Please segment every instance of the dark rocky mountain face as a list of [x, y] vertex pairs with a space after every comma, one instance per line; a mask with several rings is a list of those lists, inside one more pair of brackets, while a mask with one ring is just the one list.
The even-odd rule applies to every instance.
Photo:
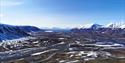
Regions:
[[0, 38], [1, 42], [2, 40], [13, 39], [14, 39], [27, 36], [29, 35], [24, 31], [19, 28], [20, 27], [10, 25], [2, 24], [0, 24]]
[[8, 40], [12, 39], [16, 39], [17, 38], [29, 36], [28, 32], [36, 31], [40, 31], [40, 29], [36, 27], [32, 26], [15, 26], [4, 24], [0, 24], [0, 41], [5, 40], [6, 40], [10, 39]]
[[102, 28], [102, 25], [96, 24], [94, 24], [90, 27], [93, 29], [97, 29]]

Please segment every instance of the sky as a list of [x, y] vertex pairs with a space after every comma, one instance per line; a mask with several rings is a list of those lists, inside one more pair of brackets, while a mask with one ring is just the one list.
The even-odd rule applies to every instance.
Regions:
[[73, 27], [80, 27], [87, 24], [94, 23], [105, 25], [112, 22], [125, 22], [125, 0], [0, 0], [0, 23], [16, 25], [31, 25], [41, 27], [58, 27], [62, 28]]

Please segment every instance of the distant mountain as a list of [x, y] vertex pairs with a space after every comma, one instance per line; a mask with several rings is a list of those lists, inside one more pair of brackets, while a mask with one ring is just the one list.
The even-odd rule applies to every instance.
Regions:
[[18, 26], [20, 29], [26, 32], [34, 32], [41, 31], [45, 31], [34, 26]]
[[103, 28], [103, 25], [95, 24], [93, 24], [91, 28], [94, 29], [96, 29]]
[[125, 23], [123, 22], [119, 22], [117, 23], [111, 23], [106, 26], [108, 28], [123, 28], [121, 29], [125, 28]]
[[94, 29], [98, 29], [103, 27], [103, 25], [97, 24], [89, 24], [82, 27], [85, 28], [89, 28]]
[[125, 28], [125, 25], [122, 25], [121, 27], [122, 29]]
[[44, 29], [46, 33], [47, 32], [69, 32], [71, 30], [68, 28], [62, 28], [54, 27], [52, 28], [48, 28]]
[[[113, 28], [111, 29], [117, 28], [121, 28], [121, 29], [125, 28], [125, 22], [118, 22], [116, 23], [110, 23], [104, 26], [105, 25], [95, 24], [94, 23], [83, 25], [83, 27], [81, 28], [86, 29], [93, 29], [106, 28]], [[79, 28], [79, 27], [78, 26], [78, 28]]]
[[[70, 30], [71, 32], [75, 32], [75, 33], [82, 33], [85, 34], [85, 36], [90, 36], [91, 37], [92, 34], [94, 38], [96, 35], [95, 34], [97, 34], [97, 37], [99, 37], [99, 35], [102, 37], [106, 35], [108, 35], [106, 37], [109, 36], [110, 37], [110, 36], [113, 36], [113, 37], [118, 37], [119, 39], [120, 37], [125, 37], [125, 23], [111, 23], [105, 26], [104, 25], [99, 25], [99, 24], [90, 24], [86, 26], [83, 26], [82, 28], [74, 28]], [[109, 36], [109, 35], [111, 35]]]
[[0, 41], [5, 40], [9, 40], [23, 37], [29, 36], [31, 36], [27, 33], [32, 32], [40, 31], [40, 29], [36, 27], [32, 26], [16, 26], [4, 24], [0, 24]]
[[84, 26], [81, 28], [91, 28], [93, 24], [92, 22], [91, 24], [82, 25]]
[[[93, 25], [91, 27], [88, 28], [84, 28], [84, 27], [83, 28], [74, 28], [70, 30], [71, 33], [75, 33], [75, 34], [78, 34], [86, 38], [91, 38], [92, 40], [95, 40], [95, 41], [105, 41], [105, 42], [110, 42], [111, 41], [112, 42], [112, 41], [117, 43], [122, 43], [125, 44], [125, 28], [124, 27], [125, 25], [121, 25], [120, 27], [114, 27], [114, 25], [112, 25], [113, 27], [104, 27], [102, 26], [102, 27], [99, 26], [99, 27], [95, 25]], [[122, 28], [121, 26], [123, 26]], [[116, 41], [117, 40], [117, 41]]]

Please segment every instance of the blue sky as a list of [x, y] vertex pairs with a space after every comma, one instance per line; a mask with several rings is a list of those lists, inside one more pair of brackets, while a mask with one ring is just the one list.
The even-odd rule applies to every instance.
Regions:
[[40, 27], [63, 27], [61, 28], [68, 27], [77, 27], [82, 26], [86, 24], [92, 23], [96, 23], [106, 25], [107, 23], [114, 22], [125, 21], [125, 0], [0, 0], [0, 19], [1, 23], [16, 25], [32, 25]]

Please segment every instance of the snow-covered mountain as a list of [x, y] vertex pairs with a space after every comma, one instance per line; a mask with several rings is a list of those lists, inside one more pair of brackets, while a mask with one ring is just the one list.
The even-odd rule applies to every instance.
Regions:
[[121, 29], [125, 28], [125, 22], [119, 22], [115, 23], [110, 23], [106, 25], [94, 24], [94, 23], [83, 25], [83, 27], [81, 28], [86, 29], [91, 29], [89, 28], [93, 29], [106, 28], [114, 28], [112, 29], [117, 28], [121, 28]]
[[121, 29], [125, 28], [125, 23], [123, 22], [119, 22], [115, 23], [110, 23], [104, 27], [111, 28], [123, 28]]
[[95, 24], [91, 23], [93, 24], [88, 24], [83, 26], [83, 28], [89, 28], [94, 29], [103, 28], [103, 25], [97, 24]]
[[0, 41], [5, 40], [17, 39], [18, 38], [29, 36], [29, 34], [27, 33], [34, 31], [40, 31], [40, 29], [36, 27], [32, 26], [16, 26], [4, 24], [0, 24]]
[[125, 25], [122, 25], [121, 27], [122, 29], [125, 28]]

